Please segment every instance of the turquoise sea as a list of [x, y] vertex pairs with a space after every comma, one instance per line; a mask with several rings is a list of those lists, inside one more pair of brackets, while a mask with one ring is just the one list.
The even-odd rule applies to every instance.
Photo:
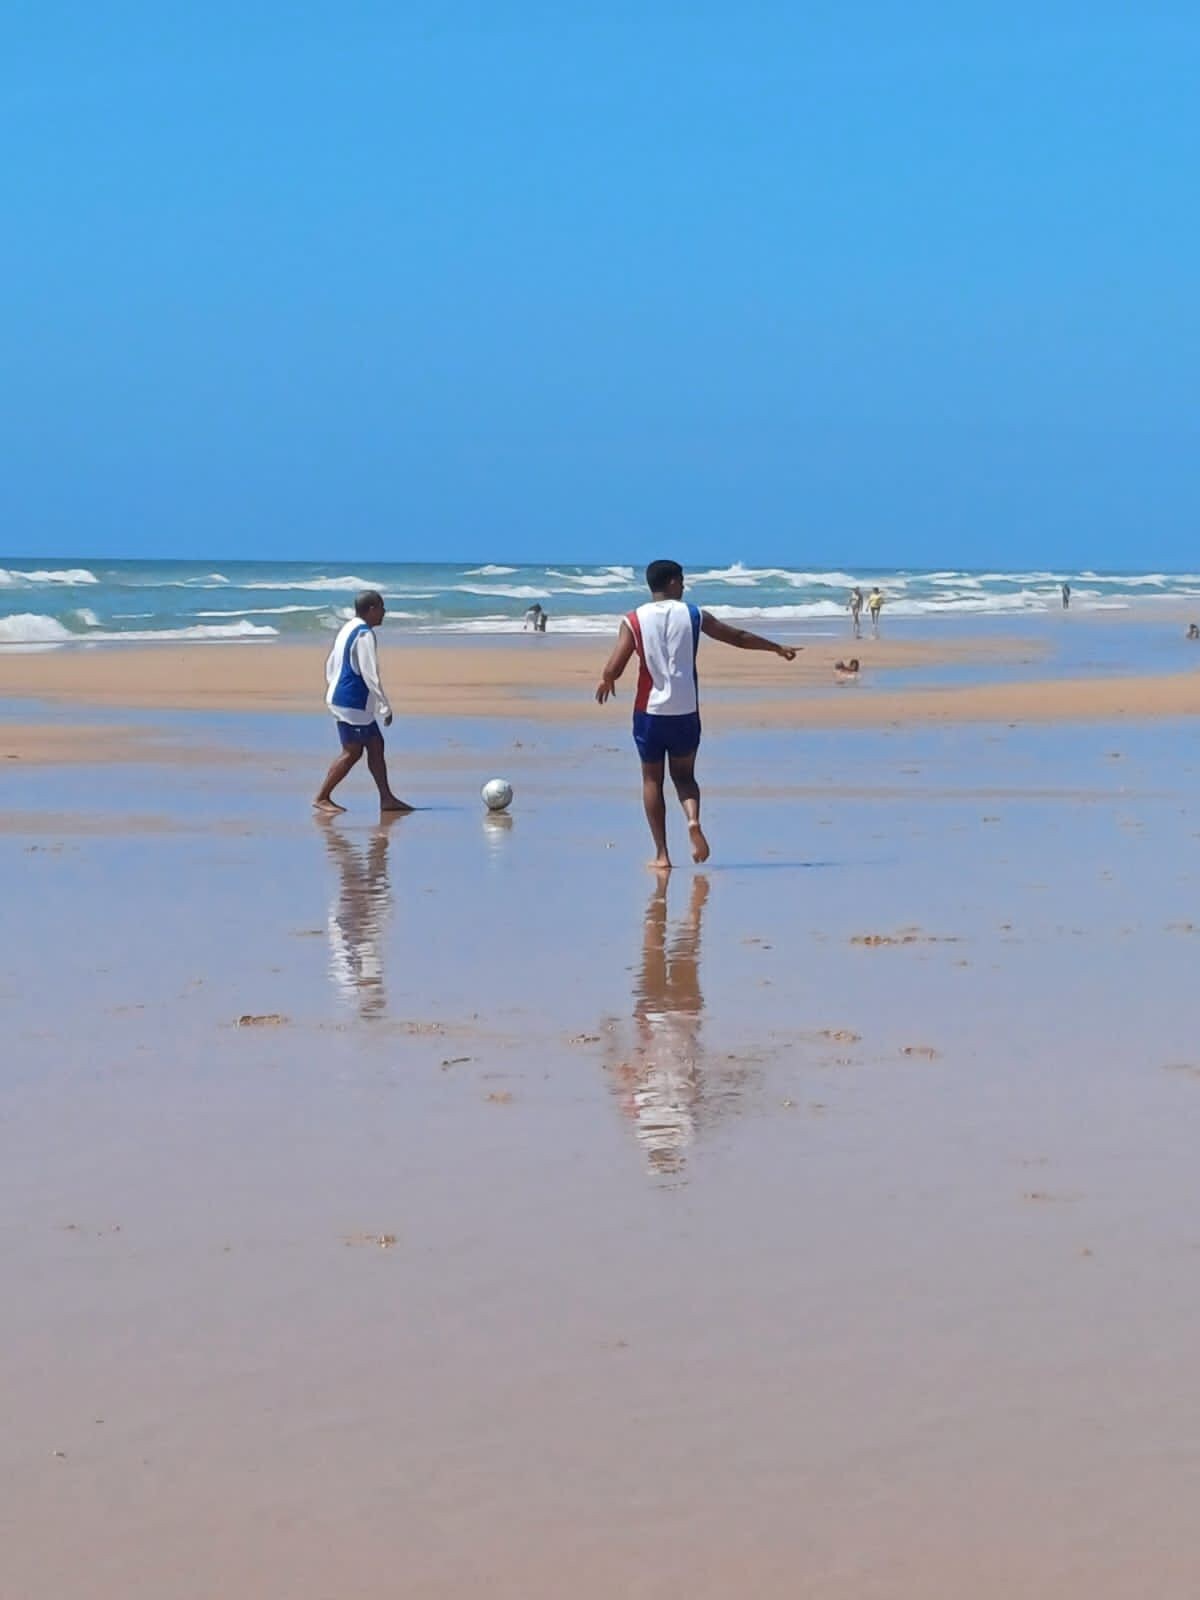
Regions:
[[[524, 610], [536, 599], [547, 609], [554, 633], [600, 634], [645, 594], [639, 571], [629, 566], [553, 566], [351, 563], [125, 561], [0, 557], [0, 645], [22, 647], [147, 640], [261, 640], [312, 637], [335, 629], [347, 615], [356, 590], [379, 588], [388, 601], [389, 627], [417, 634], [503, 634], [521, 630]], [[1163, 601], [1200, 600], [1200, 573], [1109, 573], [1052, 571], [838, 570], [754, 566], [737, 563], [688, 571], [690, 594], [720, 616], [801, 632], [845, 618], [847, 592], [852, 584], [884, 589], [887, 619], [1051, 614], [1060, 609], [1062, 582], [1071, 583], [1073, 610], [1118, 611]]]

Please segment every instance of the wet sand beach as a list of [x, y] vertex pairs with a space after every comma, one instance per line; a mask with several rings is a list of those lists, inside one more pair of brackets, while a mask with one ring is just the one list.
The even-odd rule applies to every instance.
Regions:
[[[0, 959], [4, 1430], [0, 1431], [0, 1593], [15, 1600], [406, 1597], [775, 1598], [1189, 1600], [1200, 1585], [1195, 1339], [1200, 1323], [1200, 1231], [1194, 1213], [1200, 1058], [1191, 993], [1200, 928], [1196, 725], [1186, 717], [789, 730], [715, 724], [700, 759], [714, 860], [661, 881], [649, 875], [625, 705], [558, 718], [400, 718], [390, 742], [396, 787], [421, 810], [380, 824], [364, 776], [347, 784], [348, 815], [317, 822], [306, 807], [331, 739], [327, 720], [208, 710], [162, 715], [72, 701], [18, 709], [4, 737], [111, 716], [138, 734], [126, 763], [4, 764], [0, 884], [13, 932]], [[498, 771], [517, 788], [511, 817], [484, 815], [477, 786]], [[209, 765], [158, 758], [188, 744], [228, 755]]]

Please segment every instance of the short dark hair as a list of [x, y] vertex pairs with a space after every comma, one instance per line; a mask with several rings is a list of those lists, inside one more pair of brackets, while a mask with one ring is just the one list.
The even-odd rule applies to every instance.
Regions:
[[377, 606], [383, 606], [383, 596], [376, 590], [364, 590], [357, 595], [354, 604], [354, 610], [358, 618], [363, 619], [368, 611]]
[[654, 560], [645, 569], [645, 580], [652, 595], [660, 593], [674, 580], [683, 580], [684, 576], [683, 568], [678, 562], [671, 560]]

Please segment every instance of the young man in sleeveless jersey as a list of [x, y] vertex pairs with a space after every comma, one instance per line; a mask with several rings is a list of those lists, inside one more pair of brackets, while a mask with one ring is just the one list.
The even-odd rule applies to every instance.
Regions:
[[656, 852], [651, 868], [669, 871], [664, 784], [667, 765], [687, 820], [694, 862], [707, 861], [710, 849], [700, 823], [700, 790], [693, 771], [701, 733], [698, 697], [697, 656], [701, 634], [737, 648], [772, 652], [791, 662], [797, 651], [745, 630], [734, 628], [683, 600], [684, 572], [677, 562], [659, 560], [648, 565], [645, 577], [652, 599], [622, 618], [619, 636], [596, 691], [596, 701], [603, 705], [614, 692], [615, 684], [634, 655], [638, 656], [639, 672], [633, 719], [633, 737], [642, 763], [643, 801]]
[[343, 626], [334, 642], [326, 667], [327, 689], [326, 702], [335, 719], [342, 751], [331, 765], [313, 805], [321, 812], [336, 813], [346, 809], [332, 799], [333, 792], [365, 753], [369, 770], [379, 792], [382, 813], [410, 812], [413, 808], [391, 793], [379, 720], [389, 727], [393, 714], [380, 680], [374, 630], [385, 616], [385, 603], [377, 591], [363, 591], [355, 600], [355, 616]]

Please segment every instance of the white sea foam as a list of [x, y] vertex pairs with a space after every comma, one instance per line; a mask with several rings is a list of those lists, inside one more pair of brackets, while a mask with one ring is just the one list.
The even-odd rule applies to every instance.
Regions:
[[83, 635], [73, 633], [54, 617], [33, 613], [19, 613], [0, 619], [0, 644], [16, 645], [115, 642], [191, 641], [195, 642], [243, 640], [278, 636], [278, 630], [272, 626], [254, 624], [244, 620], [227, 625], [210, 625], [200, 624], [161, 630], [93, 631]]
[[227, 625], [217, 624], [196, 624], [173, 629], [151, 630], [111, 631], [86, 635], [87, 642], [148, 642], [171, 641], [209, 642], [260, 639], [278, 636], [279, 630], [272, 626], [254, 624], [244, 619]]
[[[843, 609], [832, 602], [824, 601], [809, 605], [749, 607], [729, 606], [713, 606], [704, 608], [717, 616], [728, 619], [794, 621], [826, 617], [841, 617]], [[476, 634], [520, 634], [523, 630], [522, 619], [507, 615], [490, 615], [471, 619], [448, 619], [437, 623], [427, 622], [415, 631], [423, 633]], [[595, 615], [560, 615], [551, 614], [550, 627], [555, 634], [574, 636], [613, 636], [620, 622], [618, 613]]]
[[[447, 619], [440, 622], [425, 622], [414, 631], [422, 633], [477, 634], [519, 634], [524, 631], [521, 618], [508, 615], [490, 615], [476, 618]], [[617, 622], [616, 615], [554, 615], [551, 619], [551, 628], [555, 634], [574, 635], [610, 635], [615, 633]]]
[[0, 645], [58, 643], [71, 640], [75, 636], [60, 622], [55, 617], [34, 613], [19, 613], [0, 619]]
[[[792, 587], [826, 587], [841, 590], [849, 590], [857, 584], [862, 587], [864, 581], [852, 574], [839, 570], [809, 571], [790, 572], [786, 574], [786, 580]], [[905, 580], [897, 576], [893, 581], [898, 584], [903, 584]]]
[[465, 570], [464, 576], [500, 576], [509, 575], [517, 571], [516, 567], [492, 564], [486, 564], [480, 567]]
[[705, 610], [722, 619], [767, 620], [784, 621], [834, 617], [844, 615], [845, 607], [837, 602], [826, 600], [820, 600], [807, 603], [787, 604], [766, 604], [761, 606], [705, 605]]
[[1044, 611], [1059, 604], [1058, 595], [1023, 589], [1015, 593], [987, 595], [981, 594], [943, 594], [925, 599], [907, 599], [885, 600], [884, 614], [906, 617], [935, 616], [941, 614], [995, 614], [1025, 611]]
[[[255, 587], [276, 587], [269, 584], [238, 584], [217, 572], [203, 577], [191, 577], [179, 579], [133, 578], [125, 580], [120, 586], [125, 587], [149, 589], [165, 589], [178, 588], [203, 590], [229, 587], [237, 589]], [[287, 583], [280, 587], [291, 587]]]
[[0, 586], [43, 586], [47, 585], [70, 586], [98, 585], [101, 580], [89, 570], [81, 568], [59, 569], [39, 569], [29, 570], [0, 568]]
[[100, 618], [93, 610], [86, 608], [79, 608], [68, 614], [90, 629], [102, 626]]
[[[232, 585], [232, 580], [220, 572], [213, 572], [206, 575], [174, 579], [159, 579], [155, 576], [148, 579], [132, 579], [126, 580], [131, 587], [163, 588], [210, 588]], [[233, 587], [244, 587], [249, 585], [235, 585]]]
[[466, 584], [460, 584], [453, 587], [453, 592], [489, 597], [503, 597], [517, 599], [547, 599], [556, 590], [528, 585], [497, 585], [481, 586]]
[[[703, 584], [739, 587], [753, 587], [785, 584], [793, 588], [816, 588], [849, 589], [862, 580], [850, 573], [838, 569], [818, 571], [775, 567], [749, 567], [737, 561], [729, 567], [687, 571], [687, 582], [692, 586]], [[897, 577], [896, 582], [904, 582]]]
[[378, 588], [373, 581], [354, 575], [339, 575], [335, 576], [320, 576], [312, 579], [269, 581], [256, 580], [243, 583], [235, 586], [243, 590], [302, 591], [341, 591], [354, 592]]
[[740, 562], [735, 562], [731, 566], [693, 571], [686, 568], [688, 585], [706, 584], [739, 587], [756, 587], [760, 585], [785, 584], [791, 587], [824, 587], [840, 589], [852, 587], [857, 580], [853, 575], [840, 570], [816, 571], [775, 567], [748, 567]]
[[782, 569], [748, 569], [740, 562], [736, 562], [724, 568], [715, 568], [698, 571], [686, 571], [689, 584], [710, 583], [720, 583], [736, 585], [747, 585], [756, 584], [761, 576], [775, 575], [785, 579], [789, 575]]
[[260, 607], [228, 608], [220, 610], [198, 610], [190, 614], [199, 618], [222, 618], [293, 614], [298, 613], [318, 613], [330, 610], [328, 606], [317, 604], [295, 604], [276, 607]]
[[[1058, 596], [1031, 590], [1021, 590], [1014, 594], [994, 595], [945, 593], [921, 599], [885, 596], [884, 616], [929, 617], [944, 615], [1045, 611], [1058, 607]], [[774, 620], [786, 621], [839, 616], [845, 613], [845, 605], [829, 599], [793, 604], [766, 604], [759, 606], [709, 605], [704, 608], [723, 618]], [[1097, 599], [1091, 604], [1086, 603], [1092, 598], [1085, 592], [1077, 597], [1085, 602], [1081, 609], [1109, 609], [1124, 608], [1124, 601]]]
[[567, 572], [560, 569], [545, 568], [547, 576], [560, 579], [570, 584], [572, 589], [557, 591], [567, 593], [575, 589], [602, 591], [638, 587], [632, 567], [607, 567], [596, 573]]
[[1009, 584], [1015, 583], [1022, 584], [1037, 582], [1052, 583], [1058, 584], [1064, 581], [1074, 581], [1076, 575], [1037, 569], [1036, 571], [990, 572], [971, 574], [982, 582], [997, 582]]
[[1164, 588], [1169, 585], [1176, 586], [1184, 584], [1200, 582], [1200, 574], [1190, 573], [1169, 574], [1157, 573], [1138, 575], [1099, 574], [1089, 571], [1084, 571], [1079, 574], [1080, 581], [1099, 582], [1119, 588], [1138, 588], [1147, 587]]

